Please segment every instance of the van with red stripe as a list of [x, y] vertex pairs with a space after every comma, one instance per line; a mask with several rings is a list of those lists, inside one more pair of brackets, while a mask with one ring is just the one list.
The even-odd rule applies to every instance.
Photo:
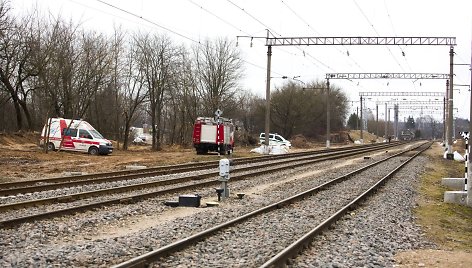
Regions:
[[47, 144], [48, 150], [58, 150], [56, 149], [72, 151], [85, 152], [94, 155], [99, 155], [97, 154], [106, 155], [112, 153], [113, 149], [112, 143], [104, 137], [86, 121], [79, 119], [49, 118], [47, 123], [43, 128], [40, 141], [40, 146]]

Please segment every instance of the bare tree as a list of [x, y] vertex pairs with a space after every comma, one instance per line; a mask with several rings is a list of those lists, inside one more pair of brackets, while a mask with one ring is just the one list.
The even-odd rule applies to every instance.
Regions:
[[89, 107], [96, 95], [108, 86], [110, 77], [109, 75], [112, 69], [112, 60], [108, 53], [110, 51], [107, 38], [103, 34], [99, 34], [91, 32], [82, 32], [81, 39], [80, 37], [78, 60], [73, 73], [72, 88], [75, 98], [75, 102], [71, 104], [73, 108], [73, 115], [83, 117], [89, 109]]
[[79, 58], [77, 39], [77, 27], [72, 22], [66, 23], [59, 18], [51, 21], [43, 38], [43, 52], [48, 54], [47, 60], [40, 74], [40, 80], [44, 96], [47, 101], [48, 110], [51, 110], [53, 116], [71, 118], [78, 115], [73, 115], [73, 106], [76, 100], [74, 93], [74, 77], [75, 69], [78, 64]]
[[199, 96], [202, 101], [202, 112], [207, 115], [211, 115], [219, 108], [225, 111], [225, 115], [230, 111], [236, 109], [237, 103], [234, 96], [239, 89], [238, 83], [242, 77], [243, 63], [239, 52], [234, 44], [226, 39], [219, 39], [213, 42], [207, 40], [201, 45], [194, 47], [194, 61], [196, 84]]
[[168, 142], [171, 144], [189, 144], [191, 141], [191, 133], [194, 121], [197, 115], [197, 110], [199, 105], [199, 101], [195, 91], [195, 81], [192, 70], [192, 63], [188, 51], [182, 46], [177, 51], [176, 63], [171, 69], [172, 74], [170, 77], [170, 89], [167, 94], [167, 98], [166, 103], [168, 107], [167, 110], [168, 117], [167, 121], [168, 131]]
[[38, 67], [32, 62], [36, 52], [38, 51], [39, 41], [34, 33], [36, 30], [34, 22], [34, 13], [23, 18], [22, 22], [16, 22], [6, 14], [9, 9], [3, 1], [0, 5], [0, 21], [2, 25], [0, 29], [0, 90], [6, 91], [9, 95], [15, 109], [17, 128], [19, 130], [23, 129], [23, 114], [27, 121], [27, 129], [32, 129], [33, 124], [27, 101], [34, 87], [31, 87], [31, 83], [27, 80], [38, 75]]
[[124, 138], [123, 149], [127, 151], [129, 142], [129, 134], [132, 123], [138, 113], [141, 106], [149, 96], [149, 92], [146, 88], [144, 71], [140, 65], [139, 59], [141, 51], [137, 40], [134, 40], [130, 47], [129, 51], [126, 55], [123, 63], [125, 67], [123, 70], [123, 77], [121, 78], [120, 89], [122, 112], [124, 123]]
[[138, 34], [134, 36], [138, 49], [140, 74], [143, 76], [148, 90], [149, 107], [148, 110], [151, 117], [152, 133], [152, 146], [153, 150], [161, 150], [162, 123], [164, 107], [165, 94], [171, 85], [170, 80], [172, 73], [171, 68], [175, 63], [178, 54], [175, 47], [168, 37], [155, 35], [143, 34]]
[[[326, 88], [323, 82], [310, 82], [305, 90], [297, 84], [290, 82], [285, 84], [282, 88], [273, 92], [271, 99], [271, 122], [273, 126], [273, 131], [280, 133], [284, 136], [289, 137], [295, 134], [302, 134], [306, 136], [313, 137], [324, 134], [326, 130]], [[343, 129], [347, 111], [347, 105], [346, 96], [341, 92], [339, 88], [333, 86], [330, 90], [331, 129], [335, 131]]]

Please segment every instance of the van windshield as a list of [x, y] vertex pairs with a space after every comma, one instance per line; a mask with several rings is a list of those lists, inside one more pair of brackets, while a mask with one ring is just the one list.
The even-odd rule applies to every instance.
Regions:
[[90, 133], [86, 130], [82, 129], [79, 129], [79, 137], [82, 138], [93, 139], [93, 138]]
[[89, 130], [89, 131], [92, 135], [94, 138], [100, 139], [104, 139], [104, 138], [97, 130], [93, 129], [94, 130]]

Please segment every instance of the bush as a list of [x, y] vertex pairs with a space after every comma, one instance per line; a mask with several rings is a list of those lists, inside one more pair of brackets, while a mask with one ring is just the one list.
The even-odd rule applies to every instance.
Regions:
[[308, 142], [306, 138], [303, 135], [299, 134], [294, 136], [293, 136], [291, 140], [292, 147], [303, 148], [308, 148], [310, 147]]

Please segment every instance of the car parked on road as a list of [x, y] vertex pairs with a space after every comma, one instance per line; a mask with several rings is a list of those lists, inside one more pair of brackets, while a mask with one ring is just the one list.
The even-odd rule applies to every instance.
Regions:
[[[291, 142], [287, 140], [282, 136], [276, 133], [269, 133], [269, 145], [281, 145], [289, 147], [291, 147]], [[262, 144], [264, 144], [265, 140], [265, 133], [260, 133], [259, 139], [259, 143]]]

